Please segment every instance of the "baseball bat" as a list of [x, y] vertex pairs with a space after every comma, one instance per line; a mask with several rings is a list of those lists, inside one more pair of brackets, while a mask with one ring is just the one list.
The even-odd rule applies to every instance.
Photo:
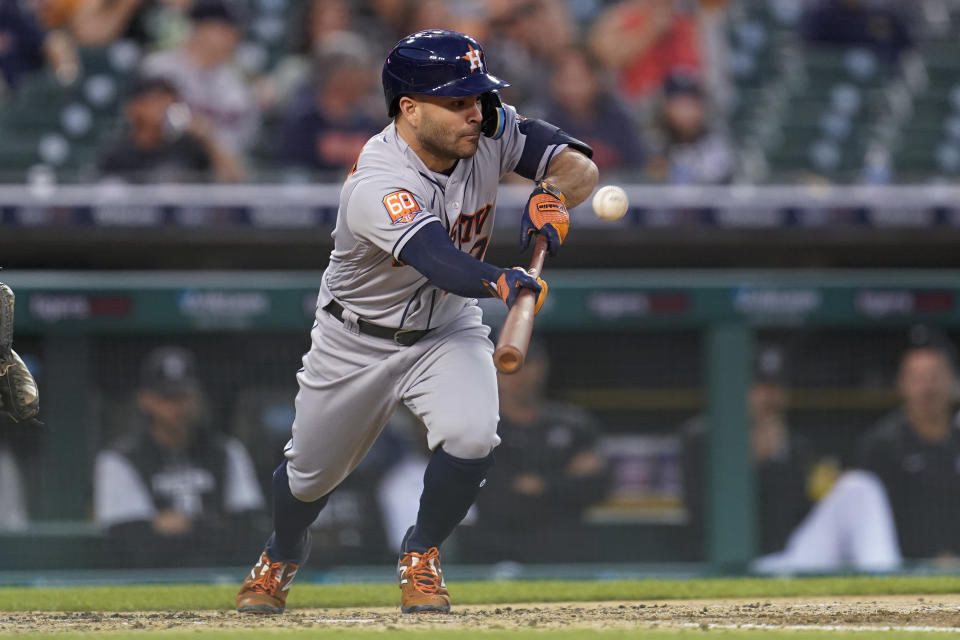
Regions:
[[[532, 332], [537, 295], [533, 290], [524, 289], [518, 294], [517, 299], [508, 314], [499, 337], [493, 358], [497, 371], [508, 374], [518, 371], [523, 365]], [[530, 266], [526, 273], [535, 278], [540, 276], [547, 253], [547, 241], [544, 235], [538, 234]]]

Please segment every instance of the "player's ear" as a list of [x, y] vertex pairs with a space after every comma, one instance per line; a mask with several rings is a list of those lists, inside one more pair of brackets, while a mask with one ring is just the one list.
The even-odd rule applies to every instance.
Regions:
[[412, 125], [417, 126], [419, 123], [419, 115], [420, 111], [418, 102], [408, 96], [402, 96], [399, 98], [398, 105], [399, 113], [409, 121]]

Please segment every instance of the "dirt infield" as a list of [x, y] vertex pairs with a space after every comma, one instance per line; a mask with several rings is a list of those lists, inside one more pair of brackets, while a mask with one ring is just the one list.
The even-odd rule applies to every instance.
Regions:
[[402, 615], [396, 608], [294, 609], [282, 616], [265, 618], [238, 614], [230, 611], [125, 612], [121, 613], [85, 612], [56, 613], [46, 612], [0, 613], [0, 636], [36, 632], [92, 632], [141, 629], [177, 629], [181, 630], [283, 628], [365, 628], [371, 630], [425, 628], [515, 629], [526, 628], [554, 629], [679, 628], [775, 628], [900, 629], [955, 628], [960, 633], [960, 595], [927, 596], [877, 596], [719, 600], [528, 604], [456, 607], [451, 614]]

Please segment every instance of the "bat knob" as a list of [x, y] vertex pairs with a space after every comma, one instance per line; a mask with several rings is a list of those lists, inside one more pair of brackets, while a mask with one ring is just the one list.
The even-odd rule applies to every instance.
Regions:
[[507, 374], [511, 374], [516, 372], [522, 367], [524, 359], [523, 354], [520, 350], [512, 346], [505, 346], [498, 348], [495, 354], [495, 366], [500, 373]]

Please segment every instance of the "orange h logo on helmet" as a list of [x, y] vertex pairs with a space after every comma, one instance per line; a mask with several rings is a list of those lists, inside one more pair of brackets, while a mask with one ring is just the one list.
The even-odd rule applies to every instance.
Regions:
[[479, 69], [482, 72], [484, 72], [481, 56], [481, 50], [472, 48], [472, 45], [468, 45], [468, 52], [460, 58], [467, 60], [471, 63], [470, 70], [471, 74], [475, 69]]

